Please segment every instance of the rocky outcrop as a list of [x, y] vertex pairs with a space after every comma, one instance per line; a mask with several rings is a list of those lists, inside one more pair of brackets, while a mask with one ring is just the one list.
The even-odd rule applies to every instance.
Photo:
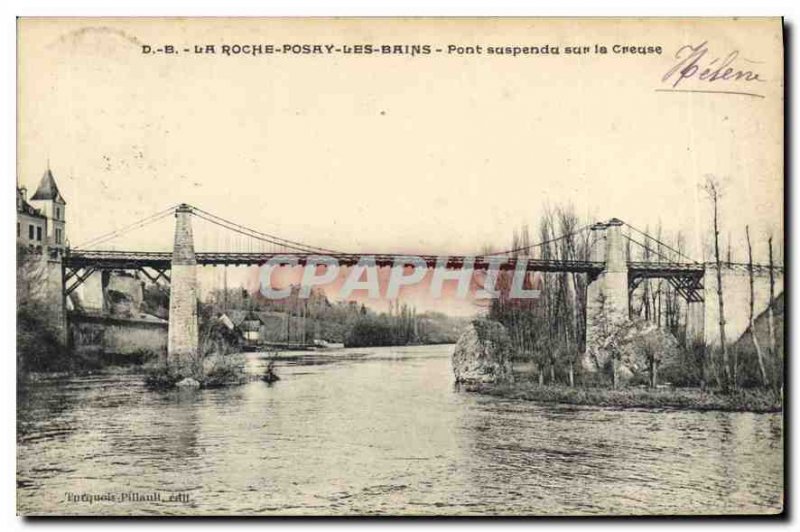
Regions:
[[110, 314], [115, 316], [128, 317], [139, 317], [142, 300], [142, 281], [129, 275], [113, 273], [109, 278], [105, 296]]
[[670, 333], [659, 328], [651, 322], [640, 320], [625, 320], [609, 325], [600, 337], [596, 348], [588, 349], [583, 362], [584, 369], [589, 372], [608, 369], [612, 357], [616, 357], [619, 362], [617, 369], [618, 376], [623, 382], [631, 379], [635, 376], [645, 374], [649, 371], [651, 358], [655, 360], [658, 368], [674, 364], [679, 348], [677, 340]]
[[475, 319], [459, 337], [451, 359], [456, 382], [469, 384], [509, 382], [513, 380], [512, 374], [511, 357], [512, 352], [510, 339], [506, 330], [501, 323], [485, 319]]

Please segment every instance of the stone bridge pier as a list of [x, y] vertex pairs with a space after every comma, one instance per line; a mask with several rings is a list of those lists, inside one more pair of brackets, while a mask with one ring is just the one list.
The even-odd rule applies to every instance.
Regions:
[[171, 284], [168, 333], [167, 364], [171, 371], [186, 376], [193, 375], [198, 368], [200, 361], [198, 350], [197, 275], [197, 264], [193, 241], [191, 221], [192, 207], [182, 203], [176, 210], [175, 216], [176, 220], [175, 226], [174, 247], [171, 262]]
[[623, 222], [615, 218], [606, 223], [598, 222], [591, 227], [591, 238], [590, 261], [606, 263], [604, 269], [594, 279], [590, 278], [587, 290], [586, 347], [583, 366], [590, 370], [598, 369], [594, 355], [604, 334], [614, 324], [627, 319], [629, 314], [628, 267], [621, 229]]
[[[586, 343], [583, 364], [587, 370], [600, 369], [595, 354], [606, 333], [616, 324], [629, 318], [630, 287], [628, 265], [622, 231], [623, 222], [616, 218], [606, 223], [597, 223], [591, 227], [591, 238], [590, 261], [604, 263], [604, 269], [594, 277], [590, 276], [587, 291]], [[719, 346], [719, 312], [716, 265], [704, 264], [700, 298], [684, 299], [685, 311], [686, 339], [690, 342], [698, 341], [711, 346]], [[747, 264], [723, 264], [721, 273], [725, 311], [724, 321], [727, 343], [734, 343], [749, 331], [750, 287], [750, 273]], [[769, 308], [770, 282], [777, 302], [783, 292], [783, 268], [774, 269], [771, 279], [767, 266], [755, 266], [753, 271], [754, 315], [756, 319]]]

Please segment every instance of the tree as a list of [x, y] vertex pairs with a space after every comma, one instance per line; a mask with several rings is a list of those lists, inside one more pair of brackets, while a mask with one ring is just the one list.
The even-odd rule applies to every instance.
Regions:
[[749, 226], [746, 226], [746, 235], [748, 251], [748, 262], [749, 284], [750, 297], [749, 302], [749, 322], [751, 335], [757, 357], [760, 372], [763, 385], [768, 387], [768, 379], [764, 364], [762, 350], [756, 332], [754, 310], [754, 283], [753, 262], [752, 249], [750, 237]]
[[776, 343], [773, 311], [775, 302], [774, 291], [775, 293], [774, 287], [775, 283], [772, 241], [772, 236], [770, 235], [768, 239], [769, 255], [769, 292], [768, 315], [769, 343], [769, 348], [770, 354], [773, 360], [776, 355]]
[[[585, 341], [586, 287], [585, 277], [574, 272], [568, 273], [564, 272], [562, 278], [564, 289], [565, 299], [564, 304], [570, 319], [565, 322], [566, 327], [565, 336], [566, 342], [565, 355], [568, 365], [569, 386], [574, 386], [574, 373], [575, 363], [582, 352]], [[561, 242], [561, 258], [566, 261], [577, 260], [588, 260], [588, 234], [582, 240], [577, 240], [579, 220], [572, 207], [558, 209], [559, 233], [564, 236]]]
[[645, 357], [647, 363], [649, 374], [649, 386], [656, 389], [658, 380], [658, 366], [660, 362], [660, 357], [661, 353], [659, 349], [659, 345], [649, 336], [645, 336], [637, 342], [637, 347]]
[[608, 312], [606, 296], [600, 294], [598, 298], [599, 308], [597, 318], [597, 325], [598, 335], [597, 352], [593, 354], [599, 364], [602, 359], [610, 363], [612, 386], [615, 390], [619, 383], [619, 366], [625, 354], [624, 341], [633, 326], [631, 320], [617, 317], [616, 319]]
[[719, 236], [720, 232], [719, 225], [719, 203], [722, 196], [722, 191], [720, 182], [713, 176], [707, 174], [703, 188], [704, 191], [712, 203], [713, 209], [713, 220], [714, 250], [716, 270], [718, 303], [719, 311], [719, 332], [723, 363], [723, 390], [728, 391], [731, 385], [731, 376], [728, 357], [728, 351], [725, 333], [725, 325], [724, 302], [722, 280], [722, 265], [720, 257], [720, 251]]

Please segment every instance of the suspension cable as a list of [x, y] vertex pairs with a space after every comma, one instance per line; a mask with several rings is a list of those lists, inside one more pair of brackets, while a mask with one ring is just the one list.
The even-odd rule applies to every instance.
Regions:
[[199, 218], [207, 221], [213, 224], [238, 234], [250, 238], [267, 242], [271, 244], [286, 247], [297, 251], [308, 252], [312, 250], [307, 249], [302, 246], [295, 246], [284, 243], [274, 239], [253, 234], [244, 228], [239, 228], [216, 220], [201, 213], [193, 213]]
[[140, 228], [160, 220], [165, 217], [174, 213], [178, 205], [176, 204], [158, 212], [136, 221], [128, 225], [105, 234], [101, 235], [72, 248], [76, 250], [90, 245], [95, 246], [117, 237], [132, 230]]
[[250, 228], [223, 218], [196, 207], [192, 207], [193, 214], [205, 220], [224, 228], [254, 239], [304, 252], [328, 254], [341, 254], [341, 252], [316, 246], [313, 246], [290, 240], [256, 230]]
[[647, 246], [646, 245], [635, 240], [629, 236], [623, 234], [623, 236], [631, 242], [638, 245], [644, 249], [662, 258], [666, 259], [667, 262], [671, 264], [681, 264], [677, 262], [670, 257], [663, 254]]
[[499, 252], [489, 253], [482, 256], [492, 256], [517, 253], [521, 251], [527, 251], [531, 249], [547, 245], [577, 235], [591, 227], [594, 224], [588, 224], [570, 233], [567, 233], [554, 238], [526, 246], [519, 247]]
[[699, 264], [699, 262], [666, 244], [646, 233], [627, 223], [623, 221], [623, 224], [640, 234], [654, 241], [660, 245], [675, 253], [680, 257], [682, 257], [696, 264]]

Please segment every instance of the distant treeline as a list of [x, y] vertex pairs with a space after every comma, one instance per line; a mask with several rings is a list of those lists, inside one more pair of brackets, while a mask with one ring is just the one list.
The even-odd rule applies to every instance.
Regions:
[[404, 304], [398, 305], [388, 313], [376, 314], [370, 311], [364, 312], [351, 324], [344, 339], [345, 346], [350, 347], [383, 346], [453, 343], [457, 340], [460, 328], [464, 325], [463, 321], [437, 313], [417, 314], [414, 309]]
[[[278, 312], [286, 315], [290, 323], [285, 340], [291, 342], [309, 343], [316, 340], [356, 347], [454, 343], [457, 339], [461, 329], [466, 323], [465, 319], [455, 318], [436, 312], [418, 312], [411, 306], [395, 301], [390, 304], [386, 312], [377, 312], [357, 302], [330, 302], [322, 291], [313, 291], [308, 299], [298, 297], [299, 287], [294, 286], [289, 297], [278, 300], [271, 300], [250, 294], [242, 288], [212, 291], [202, 304], [201, 316], [214, 316], [222, 313], [241, 310]], [[163, 288], [150, 287], [145, 290], [145, 304], [155, 309], [168, 301], [168, 294], [163, 294]]]

